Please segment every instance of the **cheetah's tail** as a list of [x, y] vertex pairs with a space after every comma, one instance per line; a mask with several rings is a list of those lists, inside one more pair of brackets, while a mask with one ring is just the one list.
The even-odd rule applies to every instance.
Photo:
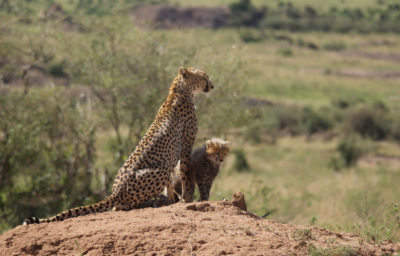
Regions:
[[78, 207], [71, 209], [65, 211], [55, 216], [48, 218], [43, 219], [39, 219], [35, 217], [30, 217], [24, 220], [23, 225], [27, 225], [35, 223], [46, 223], [58, 221], [62, 221], [69, 218], [81, 216], [91, 213], [99, 212], [103, 212], [108, 210], [115, 206], [116, 199], [115, 195], [110, 196], [104, 200], [90, 205]]

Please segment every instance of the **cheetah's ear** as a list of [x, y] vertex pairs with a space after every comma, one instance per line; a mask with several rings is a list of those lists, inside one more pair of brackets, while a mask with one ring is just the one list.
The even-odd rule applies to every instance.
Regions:
[[189, 74], [189, 72], [186, 68], [180, 67], [179, 70], [180, 75], [181, 74], [183, 78], [188, 78]]

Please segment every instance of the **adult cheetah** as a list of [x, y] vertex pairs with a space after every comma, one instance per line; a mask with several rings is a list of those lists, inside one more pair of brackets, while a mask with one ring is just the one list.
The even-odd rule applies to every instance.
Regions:
[[155, 119], [144, 136], [128, 159], [119, 170], [114, 182], [111, 196], [100, 202], [67, 210], [53, 217], [45, 219], [40, 219], [33, 217], [24, 220], [23, 225], [35, 223], [52, 222], [96, 212], [102, 212], [112, 208], [121, 209], [131, 209], [147, 201], [154, 196], [160, 194], [169, 182], [170, 174], [180, 159], [182, 182], [182, 192], [185, 202], [189, 201], [190, 197], [188, 193], [191, 189], [191, 184], [188, 177], [188, 164], [197, 131], [197, 121], [194, 104], [194, 96], [199, 93], [207, 93], [214, 87], [207, 74], [200, 70], [192, 68], [180, 68], [178, 74], [173, 80], [169, 90], [169, 95], [160, 108]]

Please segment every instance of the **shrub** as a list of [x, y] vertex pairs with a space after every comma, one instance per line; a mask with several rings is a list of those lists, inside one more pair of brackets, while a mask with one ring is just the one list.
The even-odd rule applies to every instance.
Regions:
[[229, 7], [231, 11], [230, 22], [233, 26], [246, 26], [251, 27], [249, 26], [258, 27], [260, 23], [260, 22], [264, 17], [267, 11], [268, 10], [264, 7], [259, 9], [252, 5], [251, 0], [239, 0], [238, 2], [230, 4]]
[[281, 56], [288, 57], [293, 56], [293, 52], [291, 48], [282, 48], [278, 50], [278, 54], [283, 55]]
[[394, 122], [393, 127], [391, 132], [392, 134], [393, 139], [399, 142], [400, 142], [400, 120], [396, 120], [398, 121]]
[[323, 47], [324, 47], [324, 49], [331, 51], [338, 51], [346, 49], [346, 44], [344, 42], [340, 41], [333, 41], [331, 42], [325, 43]]
[[[70, 98], [64, 97], [60, 91], [47, 89], [43, 91], [38, 89], [25, 94], [14, 92], [0, 94], [0, 207], [1, 219], [12, 226], [22, 222], [23, 218], [29, 216], [41, 216], [54, 213], [73, 205], [80, 205], [86, 203], [88, 199], [93, 200], [93, 192], [90, 185], [92, 179], [94, 162], [96, 153], [94, 145], [95, 139], [96, 122], [92, 120], [90, 110], [91, 106], [81, 104]], [[31, 200], [34, 193], [36, 200]], [[0, 227], [5, 225], [0, 222]]]
[[305, 108], [303, 112], [303, 122], [305, 126], [305, 128], [308, 134], [312, 134], [318, 132], [325, 131], [331, 129], [333, 126], [333, 122], [329, 119], [327, 114], [325, 113], [328, 111], [323, 111], [324, 115], [320, 112], [316, 112], [310, 108]]
[[234, 170], [239, 171], [239, 172], [249, 170], [250, 168], [247, 161], [244, 151], [240, 149], [236, 150], [234, 150], [233, 153], [235, 157], [235, 161], [233, 166]]
[[368, 137], [375, 140], [382, 140], [387, 138], [390, 133], [390, 121], [387, 115], [387, 111], [375, 106], [376, 107], [364, 107], [356, 110], [351, 113], [348, 117], [346, 121], [346, 125], [353, 131], [359, 134], [364, 137]]
[[358, 143], [357, 138], [356, 136], [349, 136], [339, 141], [338, 145], [337, 145], [336, 149], [339, 153], [339, 158], [334, 158], [332, 159], [330, 164], [335, 170], [339, 170], [343, 167], [350, 167], [355, 165], [360, 157], [362, 156], [362, 150]]
[[292, 135], [298, 134], [301, 130], [302, 118], [301, 111], [303, 111], [299, 108], [294, 106], [281, 106], [283, 105], [274, 107], [273, 112], [277, 120], [277, 124], [279, 129], [282, 130], [288, 130]]
[[57, 77], [66, 77], [68, 76], [65, 70], [66, 69], [66, 65], [65, 61], [62, 62], [50, 65], [47, 72], [51, 75]]
[[257, 42], [259, 42], [265, 39], [261, 33], [261, 32], [253, 30], [248, 29], [244, 29], [239, 31], [239, 36], [242, 41], [246, 43]]

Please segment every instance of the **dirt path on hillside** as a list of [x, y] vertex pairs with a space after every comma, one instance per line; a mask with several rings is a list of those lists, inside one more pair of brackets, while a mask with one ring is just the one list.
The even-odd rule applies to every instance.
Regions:
[[282, 224], [260, 218], [236, 207], [230, 202], [205, 202], [185, 204], [181, 203], [159, 208], [148, 208], [122, 212], [109, 212], [89, 215], [71, 219], [56, 223], [36, 224], [28, 226], [19, 226], [7, 232], [0, 236], [0, 255], [141, 255], [288, 255], [308, 255], [312, 251], [325, 249], [334, 252], [354, 252], [346, 255], [390, 255], [400, 250], [400, 243], [370, 244], [354, 234], [332, 232], [322, 228]]

